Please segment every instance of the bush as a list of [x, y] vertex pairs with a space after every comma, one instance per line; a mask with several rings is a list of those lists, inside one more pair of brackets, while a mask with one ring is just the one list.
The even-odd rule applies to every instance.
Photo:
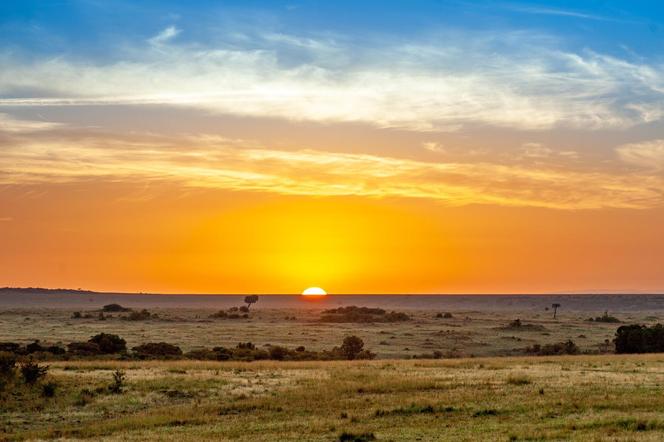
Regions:
[[340, 349], [342, 353], [346, 359], [351, 360], [356, 359], [363, 349], [364, 343], [362, 339], [356, 336], [347, 336], [343, 341]]
[[396, 322], [407, 321], [411, 319], [406, 313], [393, 311], [388, 313], [385, 309], [351, 306], [333, 309], [323, 310], [321, 317], [321, 322], [345, 322], [360, 323], [383, 322]]
[[643, 353], [664, 352], [664, 326], [658, 323], [650, 327], [643, 325], [637, 325], [637, 324], [622, 326], [617, 329], [614, 341], [616, 353]]
[[541, 344], [534, 344], [533, 346], [525, 348], [525, 353], [530, 354], [541, 356], [558, 355], [575, 355], [581, 353], [578, 347], [572, 340], [568, 340], [568, 341], [551, 344], [539, 345]]
[[618, 323], [622, 322], [617, 318], [609, 315], [607, 311], [605, 311], [603, 315], [595, 318], [588, 318], [589, 323], [590, 322], [594, 322], [613, 323]]
[[547, 329], [544, 326], [536, 324], [530, 324], [524, 323], [519, 319], [515, 319], [505, 326], [500, 329], [512, 331], [543, 331]]
[[80, 311], [76, 311], [72, 313], [71, 319], [81, 319], [83, 317]]
[[67, 352], [73, 355], [78, 356], [93, 356], [102, 354], [98, 344], [91, 342], [73, 342], [67, 345]]
[[155, 314], [151, 314], [147, 309], [143, 309], [143, 310], [136, 312], [137, 311], [133, 311], [125, 318], [128, 320], [133, 321], [148, 320], [154, 318], [158, 318], [158, 315]]
[[239, 311], [243, 313], [248, 313], [249, 311], [249, 307], [247, 306], [241, 306], [240, 308], [239, 306]]
[[56, 388], [57, 388], [57, 384], [53, 382], [47, 382], [49, 383], [45, 383], [42, 387], [42, 396], [47, 398], [51, 398], [55, 396]]
[[48, 366], [41, 366], [31, 360], [22, 363], [20, 367], [20, 371], [24, 381], [26, 384], [30, 385], [34, 384], [46, 376], [49, 368]]
[[89, 342], [98, 345], [99, 351], [103, 354], [114, 354], [124, 352], [126, 351], [126, 341], [117, 335], [112, 334], [100, 333], [90, 338]]
[[124, 371], [116, 370], [113, 374], [113, 381], [108, 388], [110, 393], [115, 394], [121, 394], [124, 386], [126, 377]]
[[141, 359], [158, 358], [165, 359], [178, 358], [183, 354], [181, 349], [177, 346], [163, 342], [159, 342], [157, 343], [147, 343], [132, 348], [135, 354], [135, 356]]
[[23, 350], [21, 344], [12, 342], [3, 342], [1, 343], [0, 344], [0, 352], [6, 352], [16, 354], [24, 354], [24, 348]]
[[339, 437], [339, 442], [367, 442], [376, 440], [374, 433], [366, 433], [356, 434], [347, 432], [343, 432]]
[[0, 355], [0, 378], [5, 379], [9, 379], [14, 377], [17, 359], [15, 354], [1, 350]]
[[120, 304], [113, 303], [111, 304], [105, 305], [102, 307], [102, 311], [105, 312], [127, 312], [132, 310], [130, 308], [126, 308], [120, 305]]

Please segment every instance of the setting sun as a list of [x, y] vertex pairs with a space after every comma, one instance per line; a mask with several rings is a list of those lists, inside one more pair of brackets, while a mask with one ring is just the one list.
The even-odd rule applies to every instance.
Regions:
[[323, 296], [327, 295], [326, 291], [321, 288], [317, 287], [312, 287], [308, 288], [302, 292], [302, 295], [307, 296]]

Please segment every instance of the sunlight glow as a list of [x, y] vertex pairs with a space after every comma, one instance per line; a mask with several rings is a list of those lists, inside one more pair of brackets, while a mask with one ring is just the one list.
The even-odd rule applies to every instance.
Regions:
[[302, 292], [302, 295], [307, 296], [324, 296], [328, 294], [322, 288], [316, 287], [311, 287], [309, 288], [308, 288]]

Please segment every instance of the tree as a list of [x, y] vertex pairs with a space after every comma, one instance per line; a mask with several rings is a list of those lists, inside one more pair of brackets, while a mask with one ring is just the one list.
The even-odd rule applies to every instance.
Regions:
[[553, 318], [556, 319], [557, 309], [562, 306], [558, 303], [554, 303], [553, 302], [552, 307], [554, 310]]
[[94, 336], [87, 342], [94, 344], [98, 346], [101, 353], [106, 354], [111, 354], [125, 352], [126, 350], [126, 341], [117, 335], [111, 334], [101, 333]]
[[340, 349], [343, 355], [349, 360], [356, 359], [358, 355], [363, 351], [364, 343], [362, 339], [356, 336], [347, 336], [343, 341]]
[[251, 305], [251, 304], [258, 302], [259, 297], [256, 295], [250, 295], [245, 297], [244, 302], [248, 304], [247, 307], [248, 310]]

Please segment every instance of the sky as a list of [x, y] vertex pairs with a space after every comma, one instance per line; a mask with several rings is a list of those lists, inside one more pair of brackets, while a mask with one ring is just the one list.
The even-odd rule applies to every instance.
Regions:
[[0, 285], [80, 288], [104, 291], [179, 293], [298, 293], [312, 285], [334, 293], [467, 293], [664, 292], [664, 3], [653, 1], [417, 1], [242, 1], [6, 0], [0, 3]]

